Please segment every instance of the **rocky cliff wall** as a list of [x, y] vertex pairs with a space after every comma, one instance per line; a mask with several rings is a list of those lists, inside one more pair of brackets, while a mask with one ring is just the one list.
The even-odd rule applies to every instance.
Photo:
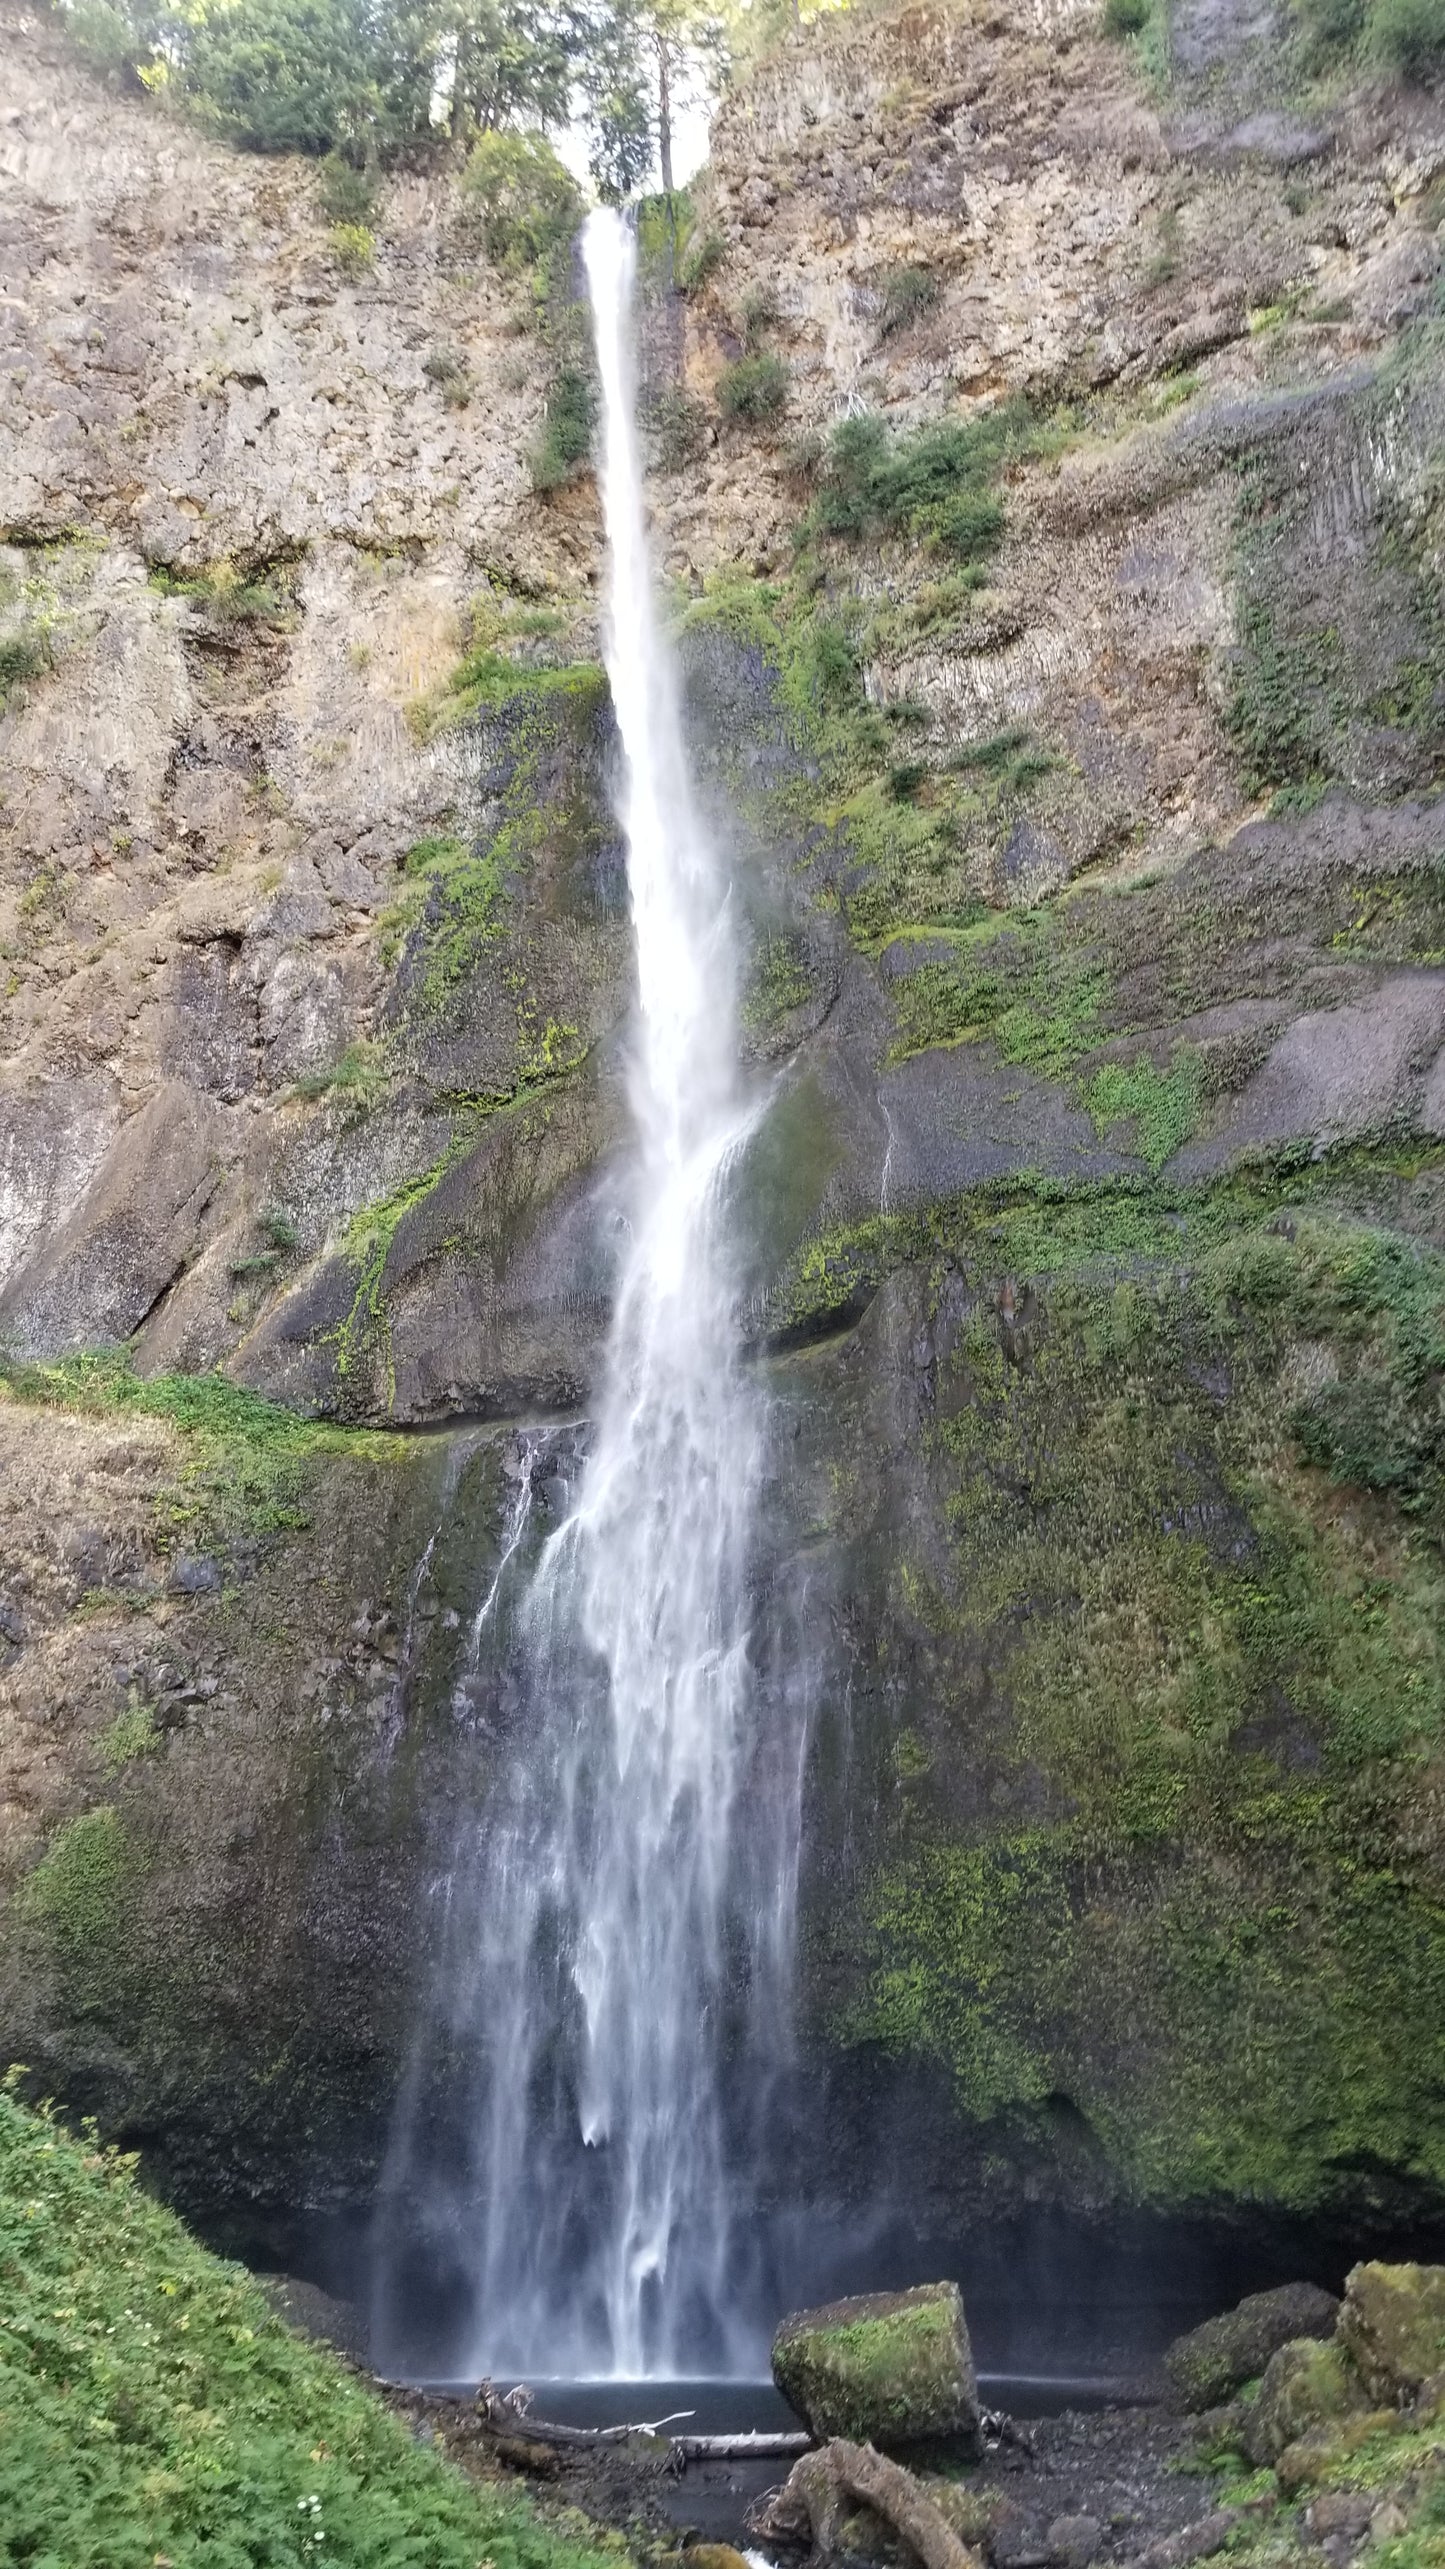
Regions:
[[[1352, 2237], [1440, 2216], [1445, 2144], [1426, 2045], [1445, 1977], [1438, 1789], [1445, 1038], [1440, 242], [1445, 106], [1424, 90], [1308, 86], [1281, 27], [1179, 0], [1162, 57], [1103, 41], [1088, 13], [918, 9], [818, 21], [727, 101], [692, 220], [698, 283], [655, 295], [648, 332], [658, 541], [677, 592], [699, 749], [752, 923], [749, 1042], [775, 1096], [749, 1175], [753, 1332], [781, 1420], [764, 1589], [773, 1676], [801, 1632], [817, 1683], [804, 1938], [805, 2086], [828, 2097], [826, 2188], [855, 2207], [876, 2197], [890, 2098], [928, 2092], [898, 2184], [934, 2228], [1029, 2204], [1301, 2213]], [[7, 303], [0, 934], [6, 955], [1, 1305], [14, 1508], [2, 1579], [11, 2047], [167, 2154], [194, 2202], [365, 2193], [397, 2070], [432, 1809], [486, 1776], [446, 1765], [457, 1636], [499, 1536], [510, 1421], [584, 1405], [606, 1302], [627, 942], [593, 627], [597, 524], [586, 479], [535, 495], [526, 466], [555, 360], [478, 252], [446, 180], [394, 182], [369, 278], [337, 273], [303, 167], [243, 160], [90, 83], [43, 21], [6, 20]], [[843, 489], [822, 434], [878, 410], [915, 478], [907, 505]], [[779, 361], [782, 415], [729, 418], [730, 369], [759, 348]], [[924, 485], [918, 438], [949, 415], [976, 441]], [[461, 356], [476, 390], [449, 410], [427, 357]], [[97, 1943], [131, 1978], [88, 1983]], [[185, 1989], [153, 1967], [187, 1945]]]

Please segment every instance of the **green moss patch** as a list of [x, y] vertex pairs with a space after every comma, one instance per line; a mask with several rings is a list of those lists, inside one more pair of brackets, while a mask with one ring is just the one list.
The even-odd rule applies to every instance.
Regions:
[[71, 2002], [79, 2011], [110, 2015], [122, 1998], [123, 1961], [130, 1897], [139, 1869], [138, 1853], [117, 1810], [107, 1804], [66, 1822], [52, 1837], [38, 1866], [24, 1881], [17, 1899], [20, 1915], [42, 1927]]
[[[944, 1222], [865, 1226], [831, 1250], [833, 1289], [902, 1257], [924, 1266], [929, 1306], [960, 1314], [940, 1335], [923, 1464], [947, 1544], [925, 1573], [900, 1562], [886, 1575], [933, 1668], [909, 1703], [904, 1755], [888, 1761], [878, 1862], [842, 2024], [847, 2037], [946, 2061], [970, 2121], [1038, 2137], [1061, 2096], [1086, 2119], [1122, 2193], [1163, 2206], [1241, 2199], [1314, 2213], [1358, 2194], [1359, 2169], [1374, 2166], [1382, 2205], [1397, 2187], [1445, 2194], [1445, 2128], [1419, 2031], [1445, 2004], [1445, 1906], [1411, 1813], [1445, 1746], [1445, 1489], [1438, 1425], [1445, 1372], [1445, 1258], [1323, 1200], [1350, 1172], [1252, 1173], [1191, 1197], [1143, 1186], [1130, 1196], [966, 1204]], [[959, 1825], [959, 1759], [975, 1807], [1030, 1815]]]
[[621, 2548], [549, 2528], [523, 2498], [467, 2483], [436, 2448], [423, 2447], [334, 2356], [288, 2333], [243, 2269], [213, 2257], [135, 2183], [134, 2163], [2, 2094], [0, 2110], [0, 2557], [38, 2569], [151, 2569], [158, 2558], [191, 2569], [295, 2569], [298, 2561], [334, 2562], [349, 2569], [596, 2569]]
[[45, 1363], [0, 1358], [0, 1396], [99, 1418], [135, 1415], [164, 1419], [186, 1441], [180, 1479], [159, 1501], [162, 1543], [168, 1548], [223, 1545], [239, 1536], [302, 1529], [308, 1524], [305, 1489], [312, 1468], [330, 1453], [377, 1449], [375, 1438], [306, 1419], [215, 1372], [141, 1376], [128, 1349], [91, 1350]]
[[1352, 451], [1377, 452], [1385, 439], [1417, 436], [1427, 452], [1433, 436], [1429, 386], [1439, 375], [1439, 322], [1408, 330], [1384, 379], [1349, 405], [1331, 425], [1342, 487], [1357, 489], [1350, 543], [1342, 551], [1338, 528], [1318, 521], [1294, 443], [1253, 461], [1245, 476], [1236, 544], [1237, 634], [1226, 717], [1249, 792], [1272, 795], [1279, 809], [1306, 809], [1336, 780], [1379, 800], [1428, 784], [1445, 771], [1445, 626], [1433, 564], [1429, 480], [1424, 507], [1395, 476], [1354, 465]]

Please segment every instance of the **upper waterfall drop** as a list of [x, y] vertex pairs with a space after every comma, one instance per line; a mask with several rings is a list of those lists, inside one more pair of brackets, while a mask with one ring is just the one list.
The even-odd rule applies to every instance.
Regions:
[[[760, 1109], [739, 1068], [737, 962], [728, 875], [699, 813], [688, 770], [677, 678], [654, 610], [635, 415], [632, 236], [616, 213], [596, 213], [582, 236], [601, 387], [600, 477], [610, 561], [605, 656], [618, 734], [616, 806], [627, 849], [637, 1002], [626, 1071], [634, 1132], [623, 1249], [597, 1412], [563, 1500], [549, 1459], [552, 1529], [510, 1606], [493, 1581], [484, 1608], [516, 1704], [487, 1804], [449, 1873], [434, 2045], [411, 2090], [445, 2094], [448, 2164], [426, 2166], [415, 2126], [392, 2181], [466, 2271], [465, 2370], [497, 2374], [639, 2377], [756, 2371], [763, 2348], [742, 2287], [754, 2223], [745, 2099], [761, 2097], [787, 2048], [797, 1856], [797, 1756], [760, 1737], [750, 1639], [749, 1554], [763, 1467], [766, 1410], [755, 1372], [741, 1362], [732, 1193]], [[523, 1438], [507, 1560], [524, 1540], [528, 1493], [543, 1464]], [[456, 2098], [457, 2051], [476, 2063], [469, 2108]]]

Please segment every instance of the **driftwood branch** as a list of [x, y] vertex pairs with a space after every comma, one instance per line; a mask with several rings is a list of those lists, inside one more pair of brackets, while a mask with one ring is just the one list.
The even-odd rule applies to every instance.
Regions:
[[730, 2435], [668, 2434], [668, 2429], [693, 2414], [679, 2411], [659, 2420], [590, 2428], [539, 2420], [530, 2413], [530, 2393], [522, 2387], [502, 2395], [487, 2381], [477, 2391], [477, 2405], [486, 2423], [499, 2434], [569, 2449], [585, 2449], [624, 2444], [639, 2437], [667, 2441], [667, 2461], [676, 2469], [690, 2461], [756, 2458], [768, 2459], [807, 2454], [812, 2440], [805, 2432], [758, 2432]]
[[913, 2474], [870, 2447], [835, 2439], [800, 2459], [783, 2488], [772, 2493], [749, 2512], [749, 2530], [767, 2540], [788, 2543], [807, 2542], [814, 2554], [825, 2561], [839, 2552], [841, 2520], [852, 2505], [865, 2504], [886, 2521], [927, 2569], [980, 2569], [978, 2555], [959, 2538], [932, 2497]]

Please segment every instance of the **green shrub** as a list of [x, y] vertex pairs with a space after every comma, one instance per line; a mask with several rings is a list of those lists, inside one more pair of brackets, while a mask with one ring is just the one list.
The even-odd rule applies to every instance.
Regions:
[[[374, 1041], [363, 1038], [348, 1046], [335, 1062], [300, 1076], [294, 1084], [296, 1095], [309, 1101], [335, 1094], [369, 1109], [387, 1090], [391, 1074], [384, 1056]], [[297, 1244], [293, 1225], [290, 1239], [278, 1238], [265, 1213], [260, 1218], [274, 1246], [291, 1248]]]
[[165, 1493], [162, 1531], [167, 1545], [223, 1545], [237, 1535], [251, 1536], [307, 1526], [306, 1487], [312, 1463], [327, 1454], [387, 1450], [383, 1441], [303, 1418], [214, 1372], [138, 1376], [129, 1350], [111, 1347], [85, 1351], [46, 1362], [28, 1362], [0, 1355], [0, 1384], [9, 1396], [33, 1405], [104, 1417], [131, 1414], [165, 1419], [189, 1444], [177, 1485]]
[[117, 1714], [101, 1736], [100, 1749], [102, 1761], [108, 1772], [113, 1773], [156, 1752], [162, 1745], [161, 1734], [155, 1724], [152, 1708], [145, 1703], [133, 1703]]
[[5, 2092], [0, 2106], [0, 2559], [31, 2569], [149, 2569], [158, 2559], [184, 2569], [285, 2569], [333, 2560], [343, 2569], [616, 2569], [621, 2553], [540, 2522], [526, 2498], [471, 2484], [436, 2450], [420, 2443], [328, 2349], [302, 2342], [274, 2316], [248, 2273], [205, 2252], [178, 2220], [137, 2186], [134, 2160], [100, 2146], [90, 2128], [78, 2142], [46, 2111], [31, 2113]]
[[[299, 1233], [294, 1219], [284, 1208], [275, 1204], [265, 1204], [257, 1215], [257, 1225], [272, 1247], [279, 1253], [293, 1253], [299, 1248]], [[351, 1048], [353, 1053], [363, 1049], [358, 1046]]]
[[1298, 12], [1313, 54], [1324, 58], [1353, 47], [1363, 32], [1367, 0], [1298, 0]]
[[245, 148], [263, 152], [331, 153], [341, 147], [363, 159], [373, 142], [386, 151], [417, 118], [424, 65], [370, 21], [362, 0], [231, 0], [223, 7], [150, 13], [142, 0], [129, 0], [128, 12], [142, 35], [148, 15], [157, 32], [151, 47], [165, 82], [199, 117]]
[[718, 400], [725, 418], [755, 427], [776, 420], [786, 407], [790, 377], [786, 362], [773, 353], [759, 353], [744, 357], [724, 369], [718, 383]]
[[1142, 33], [1149, 23], [1152, 13], [1152, 0], [1105, 0], [1103, 19], [1105, 33], [1115, 37], [1126, 37]]
[[133, 1859], [124, 1828], [115, 1809], [105, 1805], [68, 1821], [54, 1834], [38, 1866], [25, 1880], [19, 1900], [23, 1915], [45, 1922], [63, 1959], [77, 1962], [104, 1947], [114, 1934]]
[[110, 4], [110, 0], [77, 0], [64, 11], [64, 23], [74, 45], [93, 71], [110, 80], [134, 81], [138, 57], [148, 50], [132, 15]]
[[373, 233], [365, 224], [342, 222], [331, 225], [328, 237], [332, 254], [344, 275], [355, 279], [370, 270], [374, 263], [376, 245]]
[[422, 371], [425, 377], [435, 385], [448, 408], [464, 408], [468, 406], [474, 389], [466, 361], [455, 348], [444, 346], [432, 350], [423, 360]]
[[378, 193], [375, 175], [369, 168], [356, 166], [334, 150], [322, 160], [318, 174], [318, 195], [322, 211], [330, 223], [367, 227], [374, 225], [378, 208]]
[[986, 558], [1000, 540], [1005, 519], [991, 488], [1009, 451], [1027, 449], [1028, 417], [1021, 405], [1011, 404], [967, 419], [951, 419], [896, 435], [875, 415], [862, 414], [839, 422], [831, 434], [819, 473], [817, 493], [802, 530], [805, 537], [820, 533], [856, 539], [870, 533], [911, 534], [964, 561]]
[[1358, 50], [1381, 71], [1412, 81], [1423, 81], [1445, 68], [1445, 17], [1439, 0], [1295, 0], [1313, 67], [1321, 69]]
[[966, 745], [951, 755], [949, 766], [960, 771], [975, 770], [988, 774], [1005, 774], [1010, 768], [1031, 737], [1027, 728], [1014, 726], [991, 735], [978, 742]]
[[580, 190], [543, 134], [494, 131], [482, 135], [474, 145], [464, 173], [463, 187], [479, 209], [485, 253], [494, 265], [512, 274], [547, 266], [575, 234], [584, 210]]
[[728, 243], [724, 237], [714, 232], [707, 234], [697, 248], [685, 259], [679, 272], [678, 284], [686, 294], [700, 290], [716, 272], [727, 256]]
[[751, 289], [744, 295], [740, 308], [745, 345], [750, 354], [757, 354], [767, 333], [777, 325], [781, 316], [775, 292], [770, 284], [762, 284]]
[[574, 368], [564, 368], [557, 378], [548, 399], [542, 434], [530, 462], [532, 486], [539, 493], [547, 493], [563, 484], [589, 456], [595, 415], [595, 395], [589, 378]]
[[29, 622], [17, 631], [0, 638], [0, 713], [11, 689], [41, 675], [52, 665], [49, 641], [42, 626]]
[[1366, 28], [1366, 48], [1372, 59], [1390, 71], [1410, 81], [1422, 81], [1445, 67], [1445, 8], [1440, 0], [1372, 0]]
[[893, 271], [886, 280], [883, 289], [879, 328], [879, 338], [886, 339], [902, 332], [936, 305], [942, 295], [939, 280], [928, 269], [912, 266]]

